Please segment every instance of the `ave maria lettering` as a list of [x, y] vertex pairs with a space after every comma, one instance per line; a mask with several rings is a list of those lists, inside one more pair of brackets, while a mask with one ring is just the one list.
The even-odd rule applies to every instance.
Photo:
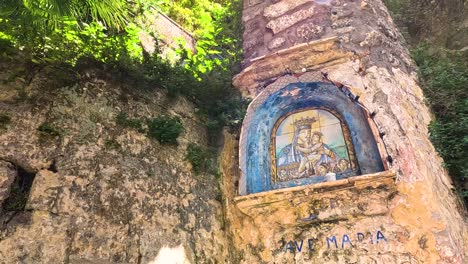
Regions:
[[[346, 234], [343, 235], [340, 241], [340, 237], [333, 236], [325, 238], [325, 244], [327, 245], [327, 249], [332, 250], [337, 249], [352, 248], [357, 243], [363, 243], [368, 240], [370, 244], [378, 244], [382, 242], [388, 242], [384, 235], [381, 231], [377, 231], [375, 237], [372, 233], [368, 232], [368, 239], [366, 239], [364, 233], [358, 232], [355, 237], [351, 237]], [[314, 242], [317, 239], [309, 238], [310, 239], [295, 241], [291, 241], [287, 242], [284, 246], [284, 251], [293, 253], [297, 252], [308, 251], [314, 251]]]

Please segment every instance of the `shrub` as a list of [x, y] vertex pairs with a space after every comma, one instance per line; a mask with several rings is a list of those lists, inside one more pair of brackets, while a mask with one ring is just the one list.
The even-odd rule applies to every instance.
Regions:
[[191, 164], [194, 172], [198, 173], [209, 170], [211, 166], [211, 158], [209, 152], [205, 149], [198, 145], [191, 142], [188, 146], [186, 156], [186, 160], [188, 160]]
[[160, 116], [155, 118], [147, 120], [148, 129], [147, 133], [150, 138], [157, 139], [160, 143], [165, 144], [170, 144], [177, 145], [177, 138], [184, 130], [183, 126], [179, 117], [174, 117]]
[[116, 120], [117, 125], [121, 126], [122, 127], [134, 128], [135, 129], [141, 133], [145, 132], [143, 127], [143, 123], [142, 120], [138, 119], [133, 119], [129, 118], [127, 114], [123, 112], [122, 112], [117, 115]]
[[11, 122], [11, 118], [8, 114], [4, 113], [0, 113], [0, 129], [2, 129], [6, 128], [7, 125]]
[[443, 157], [446, 167], [456, 186], [458, 191], [468, 205], [468, 133], [468, 93], [465, 86], [468, 82], [468, 63], [459, 57], [439, 52], [439, 53], [429, 51], [431, 47], [427, 44], [422, 44], [413, 51], [413, 57], [419, 67], [419, 74], [428, 103], [436, 116], [436, 120], [431, 123], [429, 127], [430, 131], [430, 138], [438, 152]]
[[61, 134], [59, 129], [52, 125], [52, 124], [45, 122], [39, 126], [37, 130], [40, 134], [42, 136], [49, 136], [53, 137], [58, 136]]
[[117, 150], [121, 148], [121, 146], [115, 139], [111, 138], [110, 139], [106, 139], [105, 144], [106, 149], [111, 150]]

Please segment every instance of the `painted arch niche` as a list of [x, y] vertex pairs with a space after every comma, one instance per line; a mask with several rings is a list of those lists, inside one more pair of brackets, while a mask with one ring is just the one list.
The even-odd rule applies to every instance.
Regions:
[[291, 113], [279, 119], [276, 124], [273, 130], [271, 142], [272, 182], [285, 182], [291, 180], [305, 178], [315, 178], [314, 182], [330, 181], [350, 177], [358, 174], [358, 168], [348, 128], [338, 115], [331, 110], [312, 108]]
[[[341, 179], [354, 176], [374, 173], [384, 171], [384, 166], [374, 136], [368, 122], [367, 116], [359, 105], [351, 100], [336, 87], [327, 83], [314, 82], [310, 83], [292, 83], [270, 94], [258, 95], [262, 99], [256, 100], [249, 106], [248, 113], [243, 125], [240, 149], [240, 161], [241, 177], [239, 183], [239, 194], [244, 195], [272, 190]], [[312, 145], [316, 145], [317, 150], [313, 149]], [[304, 148], [301, 153], [298, 147]]]

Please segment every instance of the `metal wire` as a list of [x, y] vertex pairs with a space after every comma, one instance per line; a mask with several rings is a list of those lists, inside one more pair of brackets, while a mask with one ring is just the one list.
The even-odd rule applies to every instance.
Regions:
[[389, 153], [387, 145], [384, 140], [385, 132], [382, 132], [380, 128], [374, 118], [375, 117], [377, 113], [375, 112], [371, 112], [365, 105], [358, 101], [359, 100], [359, 96], [354, 95], [348, 87], [341, 83], [335, 83], [334, 81], [330, 80], [327, 73], [323, 72], [321, 72], [324, 81], [326, 81], [332, 84], [333, 85], [348, 97], [351, 101], [355, 103], [359, 106], [365, 111], [367, 112], [378, 131], [379, 133], [379, 137], [380, 137], [384, 147], [384, 149], [387, 155], [387, 160], [391, 166], [392, 164], [393, 166], [393, 159]]

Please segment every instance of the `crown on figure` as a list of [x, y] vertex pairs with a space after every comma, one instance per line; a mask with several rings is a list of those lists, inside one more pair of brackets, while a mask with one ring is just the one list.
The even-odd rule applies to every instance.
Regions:
[[293, 121], [293, 125], [298, 129], [304, 129], [308, 128], [309, 129], [311, 128], [313, 123], [317, 121], [314, 117], [304, 117], [300, 119], [298, 119]]

